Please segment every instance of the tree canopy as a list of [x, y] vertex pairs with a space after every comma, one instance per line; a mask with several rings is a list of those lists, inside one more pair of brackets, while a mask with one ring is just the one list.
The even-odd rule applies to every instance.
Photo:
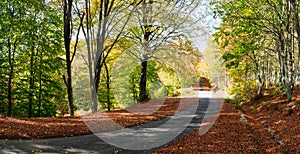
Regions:
[[[296, 81], [299, 80], [299, 53], [300, 49], [299, 42], [300, 35], [299, 26], [299, 2], [291, 0], [278, 1], [276, 0], [268, 0], [260, 1], [252, 0], [248, 1], [240, 0], [235, 0], [231, 1], [222, 1], [215, 3], [216, 14], [218, 12], [223, 21], [214, 36], [220, 48], [229, 74], [232, 78], [234, 86], [233, 92], [243, 96], [250, 92], [256, 91], [255, 98], [259, 98], [262, 94], [264, 90], [271, 86], [278, 87], [278, 91], [285, 91], [287, 96], [288, 101], [292, 101], [292, 94]], [[247, 96], [254, 96], [252, 94]]]
[[[202, 19], [203, 15], [194, 15], [201, 4], [197, 1], [128, 0], [124, 1], [116, 0], [49, 0], [45, 1], [29, 0], [24, 1], [10, 0], [0, 1], [1, 16], [0, 23], [0, 80], [1, 85], [0, 94], [0, 113], [14, 116], [27, 117], [56, 116], [68, 114], [75, 116], [76, 110], [85, 111], [112, 110], [116, 108], [123, 107], [151, 98], [171, 97], [180, 95], [180, 88], [188, 86], [200, 76], [197, 66], [201, 60], [202, 54], [194, 45], [190, 33], [195, 32], [197, 22]], [[117, 88], [127, 94], [117, 92]], [[116, 72], [125, 73], [117, 76]], [[128, 87], [119, 86], [124, 84]], [[134, 64], [134, 67], [127, 67]]]

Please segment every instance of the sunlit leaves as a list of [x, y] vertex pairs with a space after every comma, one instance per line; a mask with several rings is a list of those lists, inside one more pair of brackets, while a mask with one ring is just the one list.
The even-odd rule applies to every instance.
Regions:
[[[1, 10], [4, 10], [1, 15], [4, 22], [2, 22], [0, 35], [1, 35], [5, 43], [1, 52], [3, 55], [3, 63], [6, 69], [1, 69], [0, 74], [7, 74], [6, 79], [4, 79], [3, 88], [6, 91], [9, 86], [12, 90], [13, 100], [13, 116], [28, 116], [28, 105], [31, 104], [32, 106], [31, 116], [55, 116], [59, 100], [63, 100], [64, 94], [61, 85], [61, 72], [63, 68], [63, 62], [59, 58], [62, 54], [62, 45], [61, 47], [62, 35], [61, 27], [62, 22], [59, 14], [56, 12], [49, 6], [44, 5], [41, 1], [31, 0], [25, 1], [5, 1], [0, 3]], [[12, 86], [8, 85], [8, 75], [12, 76]], [[4, 95], [0, 96], [2, 100], [6, 100], [8, 93], [3, 91]], [[8, 67], [13, 68], [13, 75], [7, 73]], [[9, 46], [8, 42], [15, 42]]]

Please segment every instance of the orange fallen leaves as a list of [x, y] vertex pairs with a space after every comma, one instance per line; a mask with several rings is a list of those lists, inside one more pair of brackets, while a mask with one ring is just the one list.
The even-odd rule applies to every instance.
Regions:
[[[86, 125], [81, 117], [68, 117], [46, 118], [16, 118], [4, 116], [0, 116], [0, 139], [38, 139], [45, 138], [66, 137], [84, 135], [92, 133]], [[183, 108], [186, 108], [200, 101], [198, 98], [186, 98], [182, 99], [178, 98], [168, 98], [157, 111], [149, 115], [140, 115], [129, 112], [125, 110], [120, 110], [107, 113], [111, 119], [123, 126], [130, 127], [146, 123], [150, 121], [157, 120], [175, 114], [175, 113], [181, 100], [184, 102]], [[96, 114], [89, 116], [91, 117], [100, 118]], [[109, 130], [112, 128], [100, 128], [103, 130]]]
[[[204, 135], [200, 136], [198, 130], [196, 130], [179, 140], [168, 145], [162, 148], [158, 149], [157, 153], [227, 153], [300, 153], [300, 107], [299, 105], [294, 109], [292, 114], [288, 116], [283, 116], [282, 111], [288, 103], [284, 100], [287, 98], [280, 96], [266, 96], [258, 100], [249, 104], [252, 106], [244, 106], [244, 113], [247, 117], [248, 123], [240, 121], [241, 114], [236, 110], [232, 109], [235, 107], [232, 104], [224, 103], [222, 110], [217, 120], [211, 129]], [[264, 102], [268, 102], [273, 105], [276, 101], [276, 108], [267, 105], [255, 111], [251, 109], [254, 105], [263, 104]], [[280, 137], [284, 144], [284, 147], [278, 144], [268, 130], [269, 128]], [[300, 91], [295, 91], [293, 94], [296, 101], [300, 102]]]
[[[224, 103], [221, 113], [211, 129], [205, 134], [200, 136], [197, 129], [179, 140], [157, 150], [157, 153], [286, 153], [300, 153], [300, 106], [296, 107], [291, 115], [287, 116], [282, 116], [282, 110], [286, 105], [282, 97], [276, 96], [267, 96], [256, 102], [248, 107], [244, 107], [245, 114], [248, 122], [244, 122], [240, 120], [241, 116], [240, 112], [234, 109], [233, 104]], [[39, 118], [24, 119], [20, 118], [13, 118], [0, 115], [0, 139], [26, 139], [47, 138], [56, 137], [75, 136], [79, 135], [90, 134], [91, 132], [80, 117]], [[134, 126], [163, 118], [167, 116], [172, 115], [176, 112], [180, 101], [184, 101], [184, 109], [196, 103], [196, 99], [184, 99], [174, 98], [172, 99], [167, 99], [163, 105], [156, 111], [149, 115], [139, 115], [123, 110], [115, 111], [108, 113], [109, 117], [118, 123], [126, 127]], [[276, 109], [272, 106], [265, 106], [259, 110], [253, 111], [251, 109], [254, 105], [268, 101], [276, 101]], [[277, 144], [273, 136], [268, 132], [267, 128], [269, 128], [279, 136], [284, 143], [284, 147]], [[300, 92], [295, 92], [294, 96], [300, 96]], [[294, 97], [299, 101], [299, 97]]]

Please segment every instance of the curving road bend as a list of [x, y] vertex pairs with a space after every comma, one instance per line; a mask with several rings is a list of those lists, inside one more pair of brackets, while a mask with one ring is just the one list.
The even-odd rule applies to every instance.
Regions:
[[97, 134], [64, 138], [43, 139], [37, 140], [0, 140], [0, 153], [6, 154], [21, 153], [84, 153], [82, 154], [91, 153], [152, 153], [158, 148], [166, 145], [181, 138], [195, 129], [199, 129], [200, 135], [207, 132], [217, 118], [223, 103], [224, 91], [219, 91], [215, 92], [209, 91], [194, 91], [189, 97], [199, 97], [200, 101], [186, 110], [179, 112], [172, 116], [156, 121], [130, 128]]

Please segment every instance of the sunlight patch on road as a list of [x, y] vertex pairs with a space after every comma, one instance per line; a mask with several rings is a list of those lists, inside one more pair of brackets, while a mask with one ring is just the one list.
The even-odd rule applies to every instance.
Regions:
[[222, 90], [214, 91], [196, 91], [191, 88], [183, 88], [180, 90], [182, 93], [181, 99], [182, 98], [190, 98], [194, 97], [199, 98], [225, 98], [227, 94], [226, 95], [226, 91]]

